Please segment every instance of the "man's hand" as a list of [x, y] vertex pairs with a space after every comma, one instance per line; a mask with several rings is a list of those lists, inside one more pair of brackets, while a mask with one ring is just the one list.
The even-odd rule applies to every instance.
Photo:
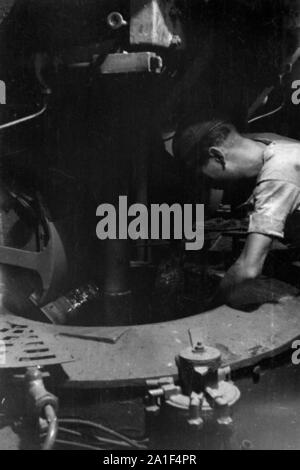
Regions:
[[248, 281], [253, 280], [261, 275], [266, 258], [272, 243], [272, 238], [268, 236], [256, 233], [250, 233], [248, 236], [245, 246], [241, 255], [234, 265], [229, 269], [221, 283], [213, 302], [214, 306], [226, 303], [231, 304], [231, 301], [235, 296], [241, 286]]

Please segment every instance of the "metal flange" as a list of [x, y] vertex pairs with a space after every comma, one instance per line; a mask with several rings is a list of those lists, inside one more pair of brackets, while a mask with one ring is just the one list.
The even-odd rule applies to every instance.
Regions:
[[198, 343], [194, 348], [190, 347], [186, 349], [180, 353], [179, 358], [184, 360], [195, 367], [199, 366], [206, 367], [216, 367], [220, 365], [221, 361], [221, 355], [220, 351], [215, 348], [203, 345], [202, 343]]

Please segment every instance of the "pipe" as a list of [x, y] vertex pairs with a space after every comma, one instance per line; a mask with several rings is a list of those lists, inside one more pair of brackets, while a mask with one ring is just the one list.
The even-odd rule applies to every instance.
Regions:
[[45, 104], [39, 111], [33, 114], [25, 116], [19, 119], [0, 125], [0, 131], [19, 125], [25, 123], [29, 121], [37, 118], [45, 113], [47, 109], [47, 105]]
[[[151, 148], [151, 145], [149, 145], [149, 137], [148, 139], [149, 132], [145, 124], [141, 130], [140, 130], [138, 135], [137, 140], [136, 148], [138, 149], [135, 160], [135, 168], [136, 178], [135, 182], [136, 200], [137, 203], [142, 204], [147, 207], [148, 205], [148, 181], [149, 159], [149, 148]], [[137, 246], [137, 260], [140, 262], [150, 262], [151, 257], [151, 253], [149, 241], [137, 240], [136, 244]]]
[[79, 443], [81, 442], [63, 440], [58, 438], [57, 443], [58, 444], [63, 446], [67, 446], [84, 450], [92, 450], [96, 451], [103, 450], [109, 450], [107, 449], [98, 447], [87, 444]]
[[[134, 96], [126, 79], [124, 77], [111, 80], [97, 80], [94, 91], [95, 102], [100, 105], [95, 117], [100, 124], [96, 136], [96, 145], [101, 148], [101, 154], [98, 162], [98, 173], [105, 176], [102, 181], [102, 189], [99, 188], [99, 181], [95, 192], [99, 202], [112, 204], [116, 211], [117, 220], [119, 220], [119, 196], [128, 196], [130, 191], [131, 165], [131, 152], [130, 137], [133, 132], [132, 128], [131, 111]], [[130, 239], [108, 239], [99, 246], [99, 263], [98, 278], [103, 286], [104, 296], [104, 323], [111, 325], [127, 325], [132, 323], [132, 297], [130, 277]], [[104, 108], [106, 113], [104, 120], [102, 113]], [[97, 169], [93, 168], [96, 174]]]
[[47, 391], [44, 385], [41, 370], [37, 367], [27, 368], [25, 376], [25, 386], [27, 406], [27, 412], [29, 417], [34, 417], [40, 420], [46, 419], [48, 426], [46, 439], [42, 446], [42, 450], [49, 450], [53, 449], [57, 437], [58, 429], [58, 422], [56, 412], [58, 405], [58, 399], [52, 394]]
[[92, 421], [75, 418], [66, 418], [60, 420], [61, 425], [62, 424], [73, 424], [79, 426], [81, 425], [90, 427], [98, 431], [104, 432], [110, 435], [127, 443], [132, 447], [136, 449], [143, 450], [146, 448], [142, 445], [122, 434], [112, 429], [97, 423], [92, 422]]
[[283, 102], [281, 105], [274, 110], [264, 114], [251, 119], [248, 122], [248, 124], [251, 124], [261, 119], [263, 119], [271, 116], [278, 113], [280, 111], [284, 108], [285, 103]]
[[48, 423], [48, 430], [46, 438], [42, 446], [42, 450], [51, 450], [53, 449], [56, 442], [58, 431], [58, 420], [54, 409], [51, 405], [47, 405], [44, 411], [46, 419]]

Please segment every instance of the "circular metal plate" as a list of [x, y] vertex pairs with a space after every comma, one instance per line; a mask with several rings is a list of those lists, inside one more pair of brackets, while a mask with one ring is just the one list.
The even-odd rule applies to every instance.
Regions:
[[185, 360], [191, 363], [196, 366], [206, 366], [217, 363], [221, 360], [221, 355], [220, 351], [215, 348], [210, 347], [206, 346], [203, 346], [203, 349], [198, 351], [191, 347], [186, 349], [180, 353], [180, 358]]

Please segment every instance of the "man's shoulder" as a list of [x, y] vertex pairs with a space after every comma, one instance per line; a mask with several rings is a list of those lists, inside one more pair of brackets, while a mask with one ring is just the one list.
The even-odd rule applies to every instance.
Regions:
[[284, 136], [274, 133], [248, 133], [244, 136], [250, 139], [262, 141], [264, 141], [267, 143], [275, 142], [278, 143], [292, 143], [299, 144], [300, 146], [300, 141]]
[[265, 148], [263, 166], [258, 177], [258, 183], [263, 181], [276, 180], [291, 183], [300, 188], [300, 142], [296, 141], [279, 139], [277, 140], [272, 139], [272, 142]]

